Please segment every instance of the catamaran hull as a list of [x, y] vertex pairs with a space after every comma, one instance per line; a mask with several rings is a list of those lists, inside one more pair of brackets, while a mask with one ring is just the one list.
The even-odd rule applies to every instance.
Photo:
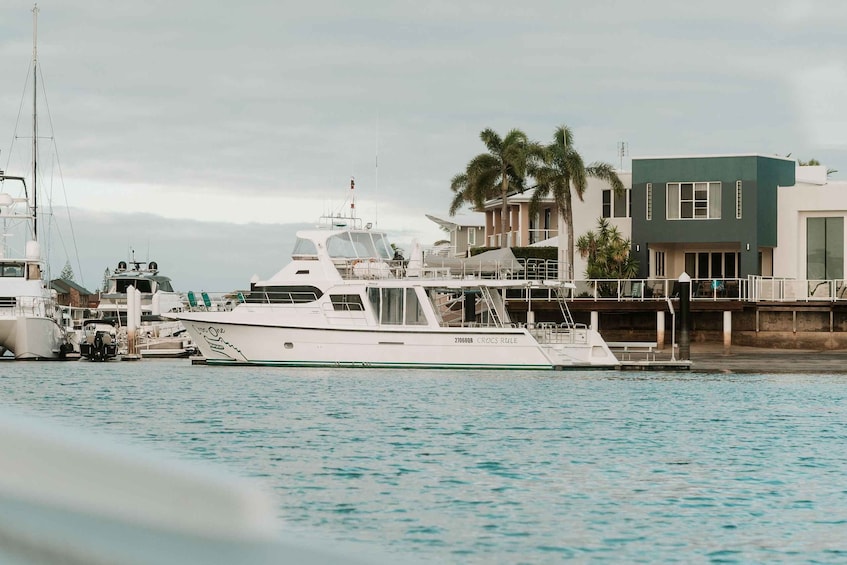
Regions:
[[63, 330], [54, 319], [43, 317], [19, 316], [0, 320], [0, 345], [13, 353], [16, 360], [40, 360], [59, 359], [64, 357], [66, 338]]
[[464, 328], [445, 330], [394, 330], [287, 327], [186, 319], [181, 315], [182, 322], [208, 364], [244, 364], [290, 366], [430, 368], [527, 369], [614, 367], [619, 363], [600, 336], [587, 329], [581, 343], [540, 345], [527, 330], [520, 328], [503, 328], [479, 330]]

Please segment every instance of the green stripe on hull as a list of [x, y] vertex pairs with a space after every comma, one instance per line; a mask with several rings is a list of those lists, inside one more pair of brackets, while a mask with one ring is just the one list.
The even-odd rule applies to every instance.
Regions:
[[[215, 359], [205, 359], [206, 365], [230, 366], [263, 366], [296, 367], [337, 368], [397, 368], [420, 369], [479, 369], [514, 370], [518, 369], [533, 370], [552, 370], [558, 368], [551, 365], [515, 365], [511, 364], [501, 365], [466, 364], [401, 363], [340, 362], [274, 361], [234, 361]], [[573, 368], [588, 368], [588, 366], [575, 366]]]

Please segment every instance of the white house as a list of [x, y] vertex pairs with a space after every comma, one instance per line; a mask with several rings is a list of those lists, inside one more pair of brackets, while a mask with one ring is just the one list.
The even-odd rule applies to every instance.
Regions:
[[437, 224], [449, 234], [449, 246], [448, 255], [452, 257], [466, 257], [470, 248], [481, 246], [485, 245], [484, 229], [485, 221], [484, 215], [480, 213], [461, 213], [454, 216], [444, 217], [426, 214], [426, 217]]
[[847, 214], [847, 181], [829, 181], [825, 166], [797, 166], [795, 186], [777, 187], [778, 208], [777, 225], [778, 242], [773, 256], [773, 276], [780, 278], [819, 280], [843, 279], [845, 275], [845, 249], [847, 245], [845, 238], [845, 218]]

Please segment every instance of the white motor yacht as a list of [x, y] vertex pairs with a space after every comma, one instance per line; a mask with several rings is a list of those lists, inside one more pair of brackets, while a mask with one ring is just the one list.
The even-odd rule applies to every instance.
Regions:
[[28, 198], [16, 198], [4, 190], [9, 181], [18, 181], [25, 187], [24, 178], [4, 175], [0, 172], [0, 219], [13, 237], [22, 232], [15, 227], [24, 227], [23, 232], [32, 237], [26, 243], [24, 252], [7, 252], [5, 239], [0, 245], [0, 347], [9, 352], [18, 360], [42, 360], [63, 359], [72, 349], [62, 325], [54, 291], [50, 290], [43, 279], [43, 265], [39, 244], [31, 227], [36, 218], [34, 212], [29, 209], [21, 212], [20, 207], [28, 202]]
[[147, 357], [185, 357], [195, 351], [181, 323], [169, 316], [181, 312], [185, 307], [182, 294], [174, 291], [170, 278], [159, 273], [159, 264], [154, 261], [147, 262], [135, 260], [134, 254], [129, 262], [119, 261], [116, 270], [108, 277], [107, 288], [100, 295], [100, 301], [96, 311], [97, 318], [114, 325], [117, 331], [119, 353], [126, 354], [128, 350], [127, 335], [128, 317], [127, 291], [132, 287], [140, 293], [139, 315], [140, 323], [136, 333], [136, 352]]
[[531, 312], [524, 323], [513, 323], [505, 306], [507, 292], [524, 293], [546, 289], [554, 294], [568, 284], [558, 281], [526, 280], [517, 268], [493, 265], [469, 268], [427, 267], [416, 251], [409, 262], [395, 259], [385, 234], [362, 226], [357, 218], [332, 218], [325, 228], [299, 232], [291, 262], [268, 280], [252, 283], [250, 290], [238, 293], [238, 305], [229, 311], [204, 312], [188, 311], [178, 314], [207, 364], [245, 364], [291, 366], [506, 369], [520, 368], [541, 369], [617, 366], [618, 361], [600, 335], [590, 328], [573, 322], [564, 299], [560, 299], [564, 322], [535, 324]]

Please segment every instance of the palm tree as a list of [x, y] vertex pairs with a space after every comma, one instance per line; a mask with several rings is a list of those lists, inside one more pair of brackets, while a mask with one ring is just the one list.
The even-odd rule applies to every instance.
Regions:
[[579, 238], [576, 244], [581, 256], [588, 259], [588, 263], [585, 274], [588, 279], [627, 279], [636, 276], [638, 269], [638, 263], [631, 255], [631, 241], [622, 237], [617, 227], [611, 225], [607, 219], [599, 218], [596, 232], [590, 231]]
[[574, 262], [574, 241], [572, 195], [573, 190], [581, 202], [587, 186], [588, 176], [607, 181], [616, 195], [621, 193], [625, 190], [622, 182], [611, 164], [600, 162], [595, 162], [586, 167], [582, 158], [575, 148], [572, 131], [568, 126], [562, 125], [555, 130], [553, 143], [546, 147], [544, 161], [540, 166], [531, 168], [530, 172], [534, 177], [537, 183], [530, 205], [530, 214], [538, 214], [540, 200], [551, 194], [564, 219], [567, 229], [567, 250], [568, 278], [572, 280], [574, 276], [573, 266]]
[[533, 167], [533, 162], [541, 158], [544, 149], [538, 144], [529, 141], [525, 133], [517, 129], [510, 130], [503, 139], [490, 128], [481, 132], [480, 137], [488, 151], [473, 158], [468, 164], [465, 171], [455, 176], [451, 182], [451, 189], [455, 194], [449, 210], [451, 217], [459, 210], [464, 203], [472, 203], [476, 209], [483, 209], [485, 201], [500, 197], [502, 201], [501, 212], [501, 248], [509, 247], [506, 235], [509, 230], [508, 205], [508, 195], [525, 191], [525, 182], [528, 168]]
[[[821, 166], [822, 164], [818, 159], [812, 158], [811, 160], [805, 161], [798, 159], [796, 161], [799, 166]], [[827, 168], [826, 173], [828, 177], [833, 174], [838, 172], [838, 170], [830, 168]], [[790, 158], [791, 154], [792, 153], [786, 154], [786, 158]]]

